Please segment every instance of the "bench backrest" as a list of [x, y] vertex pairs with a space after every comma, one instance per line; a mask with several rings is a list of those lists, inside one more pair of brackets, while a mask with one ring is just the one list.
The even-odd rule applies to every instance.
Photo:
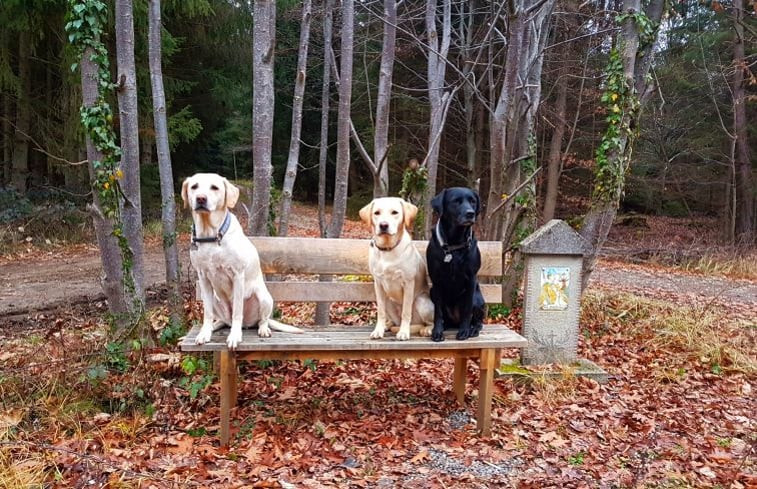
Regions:
[[[375, 302], [375, 293], [368, 266], [370, 239], [335, 239], [284, 237], [250, 237], [260, 256], [262, 269], [265, 274], [284, 275], [288, 274], [305, 275], [332, 275], [349, 276], [339, 281], [325, 282], [317, 282], [302, 280], [268, 281], [267, 286], [275, 301], [294, 302], [332, 302], [336, 301], [357, 302]], [[500, 277], [502, 273], [502, 243], [494, 241], [479, 241], [478, 245], [481, 253], [482, 265], [479, 273], [479, 277]], [[481, 284], [482, 292], [487, 303], [501, 303], [501, 285], [495, 284]], [[413, 243], [425, 258], [426, 241], [414, 241]]]

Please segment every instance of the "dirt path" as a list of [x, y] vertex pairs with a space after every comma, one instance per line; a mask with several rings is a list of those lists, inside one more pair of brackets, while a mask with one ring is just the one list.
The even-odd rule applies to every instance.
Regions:
[[[60, 257], [52, 256], [42, 260], [24, 260], [0, 265], [0, 317], [20, 315], [73, 303], [101, 298], [102, 292], [99, 284], [100, 260], [97, 250], [91, 247], [76, 253]], [[590, 287], [626, 291], [645, 296], [684, 303], [700, 302], [705, 304], [712, 302], [754, 311], [757, 306], [757, 283], [748, 281], [688, 274], [667, 269], [613, 262], [601, 262], [592, 279]], [[165, 269], [162, 252], [158, 246], [147, 246], [145, 259], [146, 281], [150, 287], [160, 285], [164, 279]], [[183, 276], [188, 276], [189, 265], [188, 248], [183, 246], [180, 258]]]

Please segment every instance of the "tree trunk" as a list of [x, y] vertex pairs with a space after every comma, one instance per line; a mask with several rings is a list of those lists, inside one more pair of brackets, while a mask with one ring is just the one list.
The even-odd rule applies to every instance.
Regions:
[[118, 97], [122, 158], [121, 167], [124, 176], [121, 185], [124, 196], [122, 215], [124, 234], [133, 253], [133, 261], [131, 268], [135, 288], [133, 300], [134, 307], [143, 310], [145, 297], [144, 285], [143, 244], [141, 207], [138, 111], [136, 75], [134, 56], [134, 46], [135, 48], [132, 0], [115, 0], [115, 21], [118, 74], [117, 80], [119, 84]]
[[[641, 0], [623, 0], [623, 12], [628, 14], [637, 13], [644, 13], [655, 28], [650, 39], [642, 46], [636, 23], [631, 15], [625, 16], [615, 44], [622, 47], [620, 54], [623, 66], [623, 76], [627, 94], [621, 110], [622, 117], [619, 123], [620, 130], [616, 148], [608, 152], [606, 166], [617, 177], [616, 181], [609, 182], [604, 180], [599, 173], [599, 166], [595, 171], [595, 188], [591, 207], [584, 220], [580, 233], [586, 241], [587, 249], [583, 262], [582, 292], [586, 290], [599, 252], [606, 240], [616, 214], [624, 188], [624, 178], [631, 160], [635, 132], [638, 128], [641, 110], [649, 92], [649, 85], [646, 80], [651, 64], [652, 53], [657, 42], [661, 17], [665, 0], [652, 0], [645, 13], [641, 9]], [[640, 47], [645, 51], [645, 56], [639, 56]]]
[[291, 136], [287, 164], [282, 192], [278, 234], [285, 237], [288, 232], [288, 222], [294, 185], [297, 174], [299, 162], [300, 138], [302, 122], [303, 102], [305, 88], [311, 13], [311, 0], [303, 0], [302, 17], [298, 54], [298, 59], [293, 102]]
[[350, 114], [351, 106], [353, 59], [354, 23], [354, 0], [342, 0], [342, 7], [341, 46], [339, 84], [339, 99], [337, 137], [337, 155], [333, 206], [331, 222], [328, 231], [328, 238], [336, 238], [340, 236], [345, 216], [348, 193], [349, 170], [350, 164], [350, 134], [351, 118]]
[[389, 119], [396, 38], [397, 10], [395, 0], [384, 0], [384, 27], [376, 105], [376, 117], [374, 143], [374, 155], [373, 160], [376, 166], [377, 174], [374, 178], [374, 185], [373, 194], [374, 198], [387, 196], [389, 192], [389, 166], [388, 149]]
[[149, 0], [149, 29], [148, 36], [150, 73], [153, 103], [153, 116], [160, 180], [162, 208], [163, 246], [166, 270], [166, 282], [168, 289], [168, 300], [173, 322], [177, 324], [181, 322], [183, 315], [183, 303], [180, 285], [180, 271], [178, 253], [176, 226], [176, 209], [170, 150], [169, 144], [166, 107], [162, 70], [162, 39], [161, 4], [160, 0]]
[[[466, 131], [466, 178], [468, 186], [474, 188], [477, 177], [476, 165], [478, 148], [477, 143], [478, 126], [476, 116], [477, 105], [475, 101], [474, 86], [470, 83], [465, 83], [463, 90], [464, 108]], [[475, 60], [473, 56], [473, 31], [477, 2], [472, 0], [467, 3], [467, 12], [462, 23], [463, 34], [461, 36], [464, 43], [462, 53], [464, 61], [463, 74], [467, 76], [473, 71]]]
[[436, 23], [437, 0], [427, 0], [425, 21], [428, 39], [428, 62], [427, 66], [428, 82], [428, 91], [430, 110], [429, 133], [429, 147], [425, 163], [428, 172], [427, 187], [427, 197], [425, 201], [424, 211], [425, 217], [424, 232], [428, 232], [432, 225], [432, 211], [430, 205], [430, 200], [436, 193], [436, 182], [438, 174], [438, 161], [440, 149], [441, 136], [445, 112], [444, 105], [450, 93], [444, 93], [447, 56], [451, 39], [451, 0], [443, 0], [442, 39], [438, 38]]
[[275, 93], [274, 86], [275, 25], [276, 11], [276, 0], [254, 0], [253, 50], [253, 129], [253, 192], [250, 221], [250, 231], [252, 235], [268, 235], [268, 225], [272, 176], [272, 141]]
[[525, 25], [524, 13], [516, 12], [509, 18], [508, 48], [506, 56], [504, 82], [490, 118], [490, 178], [486, 209], [486, 215], [484, 229], [485, 238], [491, 240], [498, 240], [501, 233], [501, 227], [502, 219], [493, 215], [502, 200], [505, 181], [505, 177], [510, 156], [507, 152], [507, 145], [508, 115], [511, 111], [512, 100], [515, 94], [521, 53], [519, 49], [513, 48], [521, 46]]
[[737, 175], [736, 193], [737, 197], [735, 237], [738, 243], [749, 244], [754, 243], [755, 233], [755, 198], [748, 135], [748, 126], [746, 110], [745, 80], [744, 71], [748, 69], [745, 60], [744, 31], [744, 0], [734, 0], [733, 5], [734, 36], [732, 93], [733, 101], [733, 133], [735, 137], [735, 163]]
[[[122, 256], [117, 240], [113, 233], [113, 224], [111, 220], [105, 218], [100, 201], [98, 189], [92, 187], [93, 202], [90, 208], [95, 232], [98, 243], [103, 271], [101, 278], [101, 284], [107, 300], [109, 311], [114, 317], [123, 317], [129, 310], [123, 283]], [[83, 106], [92, 107], [96, 102], [99, 96], [98, 85], [98, 65], [91, 60], [93, 52], [90, 47], [83, 52], [80, 63]], [[103, 162], [103, 155], [96, 148], [88, 134], [86, 142], [88, 165], [90, 181], [94, 185], [95, 177], [94, 162]]]
[[30, 103], [31, 81], [31, 33], [25, 30], [19, 33], [18, 78], [18, 94], [12, 164], [12, 185], [22, 196], [26, 193], [29, 174], [29, 135], [31, 123], [31, 107]]
[[[328, 156], [330, 97], [330, 88], [331, 64], [329, 60], [331, 56], [332, 44], [333, 0], [325, 0], [324, 5], [323, 36], [324, 40], [323, 63], [323, 74], [320, 139], [319, 158], [319, 183], [318, 194], [319, 226], [321, 237], [327, 237], [327, 223], [325, 213], [326, 189], [326, 179]], [[315, 324], [326, 325], [330, 323], [330, 303], [326, 302], [316, 302]], [[322, 275], [318, 280], [325, 281], [329, 280], [328, 276]]]
[[2, 124], [3, 146], [3, 157], [2, 182], [4, 184], [10, 183], [11, 179], [13, 143], [13, 133], [10, 121], [13, 119], [11, 98], [10, 94], [6, 93], [3, 96], [3, 119]]
[[319, 181], [318, 194], [319, 226], [321, 237], [326, 237], [327, 233], [327, 225], [325, 213], [326, 189], [326, 179], [328, 156], [330, 97], [330, 79], [331, 69], [329, 60], [331, 55], [332, 43], [333, 0], [325, 0], [324, 9], [323, 32], [324, 43], [323, 60], [323, 77], [321, 107], [321, 121], [319, 155]]
[[554, 218], [555, 210], [557, 202], [558, 190], [558, 183], [561, 171], [562, 163], [562, 143], [566, 127], [566, 113], [568, 82], [567, 64], [561, 59], [562, 67], [558, 74], [557, 85], [557, 98], [555, 104], [556, 117], [553, 124], [554, 127], [550, 144], [547, 165], [547, 174], [546, 191], [542, 219], [545, 223]]

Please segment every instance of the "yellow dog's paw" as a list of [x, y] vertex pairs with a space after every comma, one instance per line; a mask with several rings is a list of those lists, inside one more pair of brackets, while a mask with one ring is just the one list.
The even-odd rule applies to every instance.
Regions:
[[242, 340], [242, 333], [241, 328], [232, 328], [232, 329], [227, 338], [227, 345], [230, 350], [234, 350], [238, 347]]
[[195, 344], [200, 345], [204, 344], [210, 341], [213, 331], [212, 326], [203, 326], [200, 330], [198, 334], [195, 339]]
[[432, 333], [433, 327], [431, 326], [423, 326], [419, 331], [419, 335], [423, 337], [430, 337]]
[[371, 339], [380, 339], [384, 337], [385, 328], [378, 326], [377, 325], [371, 333], [370, 336]]
[[261, 337], [268, 338], [266, 337], [271, 337], [271, 330], [268, 324], [267, 323], [260, 322], [258, 325], [258, 336]]
[[411, 335], [410, 328], [400, 328], [396, 335], [397, 340], [404, 341], [409, 340]]

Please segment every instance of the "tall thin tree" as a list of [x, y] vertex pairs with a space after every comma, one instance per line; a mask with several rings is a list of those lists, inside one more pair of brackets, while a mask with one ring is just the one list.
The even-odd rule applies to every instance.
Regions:
[[115, 18], [119, 117], [122, 155], [121, 168], [124, 176], [121, 185], [123, 196], [122, 218], [125, 236], [133, 254], [133, 261], [131, 265], [134, 287], [133, 306], [137, 309], [143, 309], [145, 297], [144, 282], [144, 246], [143, 242], [141, 204], [138, 112], [137, 89], [137, 77], [134, 56], [135, 43], [132, 0], [115, 0]]
[[733, 0], [733, 25], [734, 29], [733, 48], [733, 66], [732, 89], [733, 111], [733, 130], [735, 149], [735, 168], [737, 185], [735, 189], [737, 206], [735, 210], [736, 216], [735, 238], [740, 243], [751, 244], [755, 238], [755, 197], [750, 152], [748, 123], [746, 106], [747, 102], [745, 82], [745, 72], [749, 69], [745, 57], [744, 0]]
[[275, 0], [255, 0], [253, 18], [253, 125], [252, 129], [253, 143], [253, 188], [249, 231], [254, 235], [268, 235], [269, 213], [271, 194], [272, 172], [272, 143], [275, 93], [274, 86], [274, 65], [276, 4]]
[[341, 14], [342, 23], [341, 28], [341, 45], [339, 83], [339, 101], [337, 131], [337, 154], [334, 195], [332, 215], [327, 237], [334, 238], [340, 236], [345, 218], [348, 192], [350, 161], [351, 102], [352, 90], [353, 56], [354, 26], [354, 0], [343, 0]]
[[[319, 226], [321, 237], [327, 237], [328, 227], [325, 213], [327, 164], [328, 160], [329, 122], [331, 87], [331, 64], [329, 60], [331, 56], [332, 46], [333, 0], [325, 0], [324, 5], [323, 34], [323, 76], [321, 100], [321, 121], [319, 153], [319, 179], [318, 194]], [[324, 325], [330, 323], [330, 303], [325, 302], [316, 303], [315, 324]], [[329, 281], [329, 276], [320, 276], [320, 280]]]
[[166, 281], [168, 288], [168, 300], [173, 322], [180, 322], [183, 308], [180, 284], [178, 251], [176, 229], [176, 208], [167, 120], [167, 113], [162, 68], [162, 43], [161, 0], [149, 0], [149, 7], [148, 52], [153, 106], [153, 116], [160, 180], [162, 208], [163, 246], [166, 270]]
[[32, 80], [31, 75], [31, 52], [32, 36], [28, 28], [19, 32], [18, 53], [18, 95], [17, 99], [15, 133], [13, 148], [12, 173], [12, 185], [22, 195], [26, 193], [29, 174], [29, 136], [31, 125], [31, 105], [30, 101]]
[[300, 27], [300, 35], [298, 51], [298, 60], [295, 83], [292, 113], [292, 123], [289, 150], [281, 199], [278, 234], [285, 237], [288, 232], [288, 223], [291, 206], [293, 190], [298, 170], [300, 146], [300, 137], [302, 124], [303, 106], [305, 88], [311, 17], [311, 0], [303, 0], [302, 9], [302, 19]]
[[445, 106], [450, 97], [450, 93], [445, 92], [445, 78], [448, 52], [451, 42], [451, 0], [442, 0], [442, 35], [440, 40], [437, 28], [437, 6], [438, 0], [427, 0], [425, 19], [428, 42], [428, 61], [427, 65], [428, 85], [428, 93], [430, 109], [430, 118], [427, 155], [424, 163], [428, 172], [427, 190], [428, 194], [424, 210], [425, 218], [424, 232], [430, 230], [432, 219], [432, 214], [430, 206], [430, 198], [436, 194], [436, 183], [438, 172], [438, 161], [445, 114]]

